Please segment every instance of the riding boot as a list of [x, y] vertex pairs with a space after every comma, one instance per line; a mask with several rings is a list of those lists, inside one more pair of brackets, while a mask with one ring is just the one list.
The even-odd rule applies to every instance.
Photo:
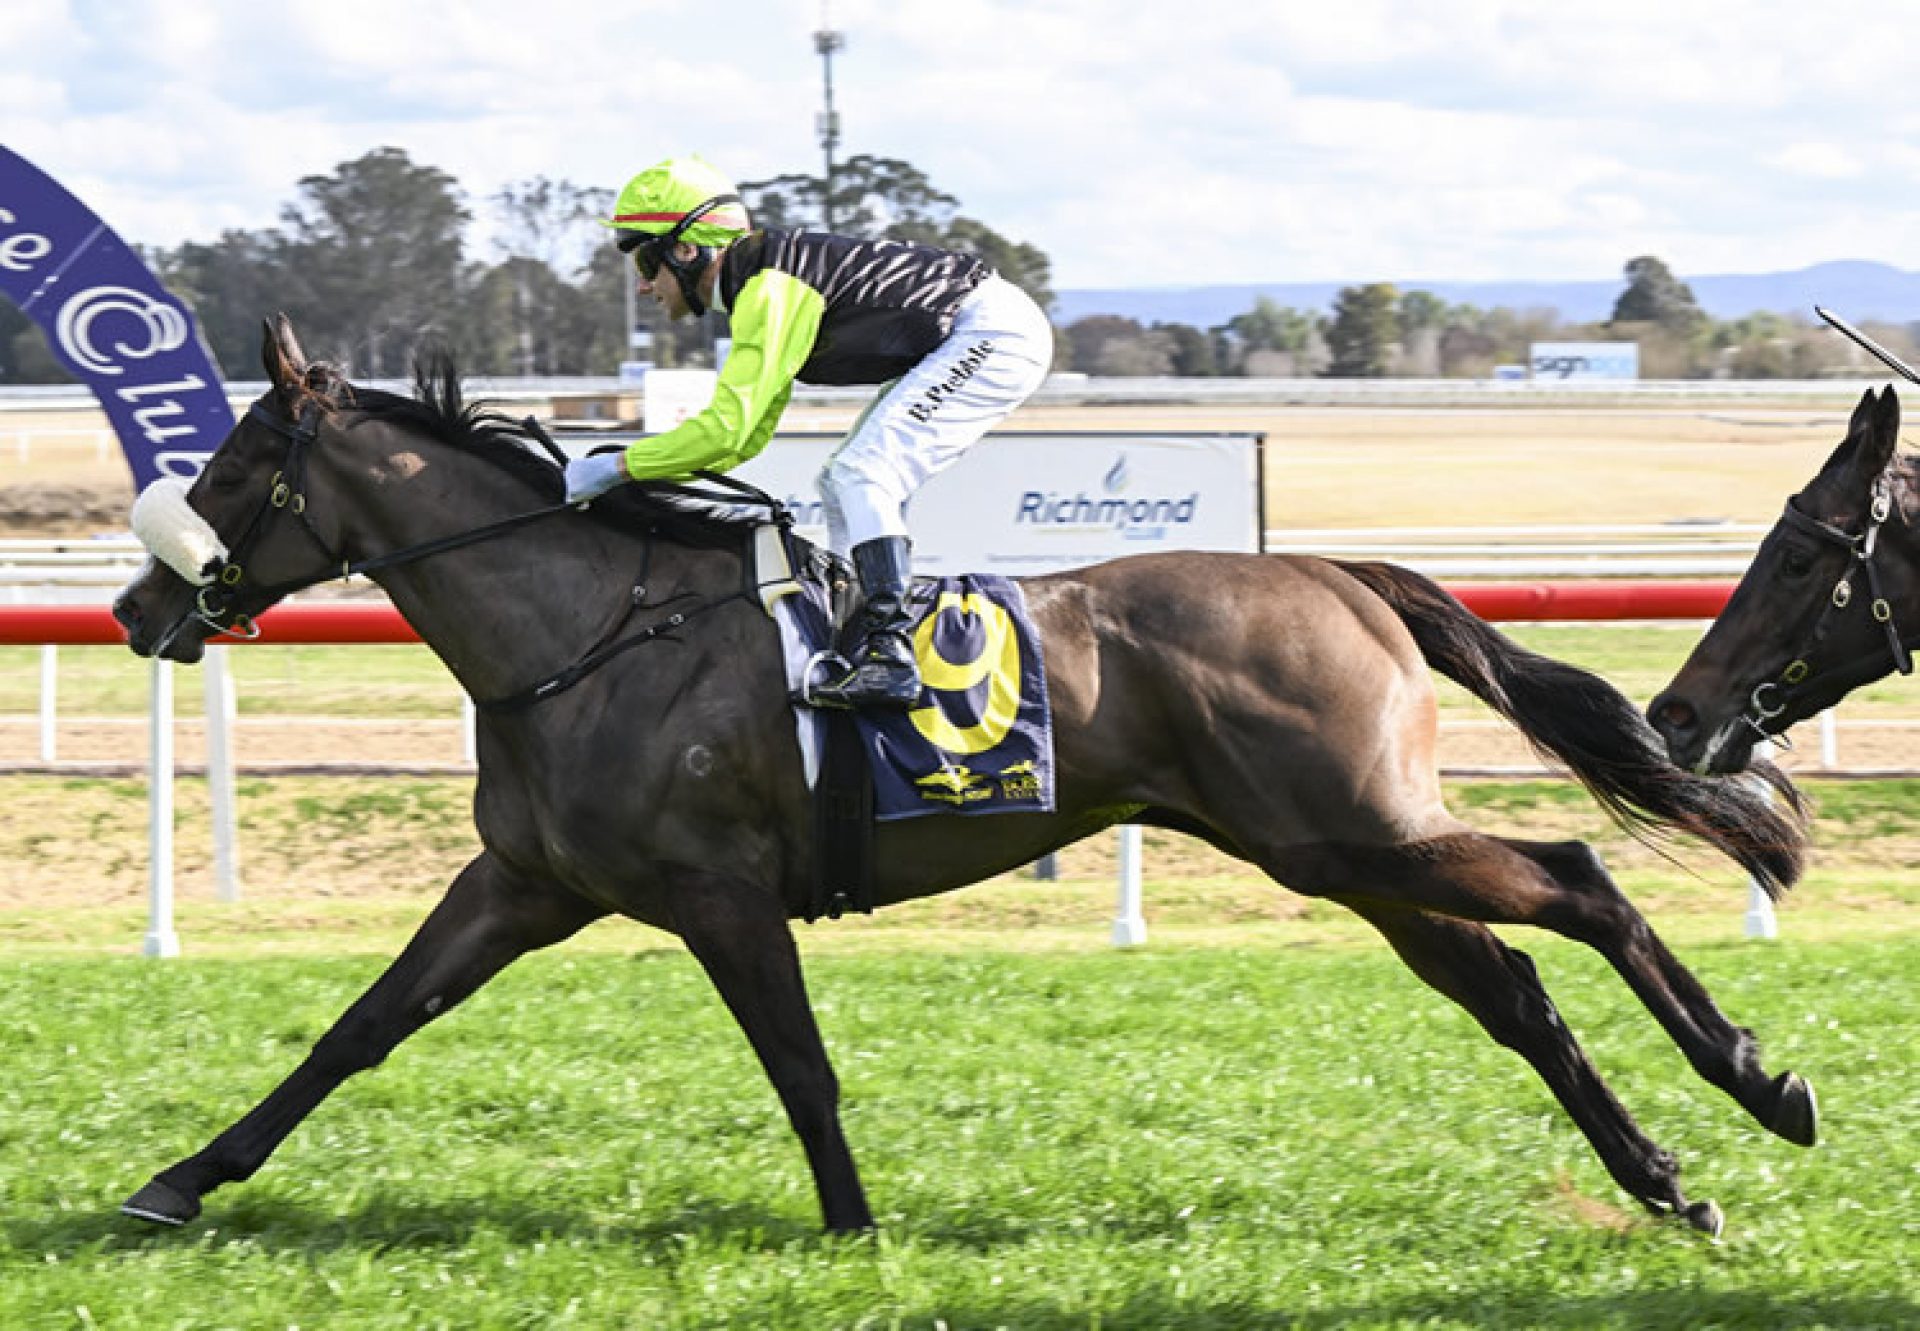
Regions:
[[911, 707], [920, 699], [921, 683], [909, 635], [908, 595], [911, 584], [911, 546], [906, 537], [883, 537], [861, 543], [852, 549], [853, 562], [865, 597], [861, 639], [849, 656], [849, 668], [841, 677], [813, 689], [813, 702], [825, 706], [893, 708]]

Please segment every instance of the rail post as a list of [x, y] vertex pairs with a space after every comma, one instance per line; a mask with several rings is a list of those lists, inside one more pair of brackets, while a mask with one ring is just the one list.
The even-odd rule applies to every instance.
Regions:
[[1112, 929], [1112, 943], [1117, 946], [1133, 946], [1146, 942], [1146, 927], [1142, 911], [1142, 866], [1143, 846], [1142, 829], [1138, 825], [1126, 824], [1118, 828], [1119, 881], [1118, 908]]
[[240, 900], [237, 857], [236, 804], [232, 735], [235, 718], [235, 699], [227, 646], [209, 645], [204, 657], [203, 674], [208, 780], [213, 841], [216, 894], [219, 901], [230, 903]]
[[[1778, 926], [1773, 901], [1756, 878], [1750, 877], [1748, 882], [1749, 896], [1748, 908], [1744, 917], [1744, 931], [1748, 938], [1773, 939], [1778, 936]], [[1770, 742], [1763, 740], [1754, 747], [1753, 758], [1758, 761], [1770, 760], [1775, 750]], [[1764, 798], [1771, 802], [1772, 796], [1771, 790], [1763, 781], [1759, 785]]]
[[156, 656], [151, 666], [149, 767], [150, 857], [149, 890], [150, 919], [142, 950], [147, 957], [170, 958], [180, 954], [180, 942], [174, 924], [173, 908], [174, 788], [173, 703], [174, 699], [172, 662]]
[[58, 648], [51, 644], [43, 644], [41, 654], [39, 720], [39, 752], [42, 763], [53, 763], [57, 756], [57, 704]]

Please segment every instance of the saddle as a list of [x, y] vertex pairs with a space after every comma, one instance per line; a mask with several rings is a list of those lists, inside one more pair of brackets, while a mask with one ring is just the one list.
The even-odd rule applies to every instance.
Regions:
[[783, 504], [733, 477], [701, 473], [701, 486], [648, 482], [623, 489], [645, 512], [648, 521], [689, 544], [747, 544], [747, 590], [777, 624], [808, 784], [815, 794], [816, 884], [804, 917], [873, 910], [875, 823], [927, 816], [1052, 811], [1053, 756], [1042, 647], [1017, 582], [985, 575], [915, 579], [909, 598], [913, 640], [925, 687], [920, 705], [903, 711], [849, 711], [811, 705], [810, 686], [834, 675], [858, 635], [861, 599], [850, 563], [798, 535]]

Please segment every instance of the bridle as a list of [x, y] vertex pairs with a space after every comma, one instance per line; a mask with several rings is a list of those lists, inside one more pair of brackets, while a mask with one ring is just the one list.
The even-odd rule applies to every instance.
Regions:
[[307, 577], [250, 589], [269, 604], [288, 594], [336, 577], [351, 576], [352, 564], [337, 554], [306, 513], [305, 481], [309, 449], [317, 439], [318, 406], [306, 402], [297, 420], [290, 423], [273, 416], [256, 401], [247, 416], [289, 441], [284, 465], [274, 475], [266, 493], [224, 558], [208, 571], [212, 578], [197, 594], [192, 615], [218, 633], [249, 639], [259, 636], [252, 617], [235, 611], [247, 574], [247, 564], [279, 511], [291, 511], [324, 557], [326, 571]]
[[[244, 591], [268, 604], [324, 582], [366, 574], [497, 537], [572, 507], [564, 502], [517, 514], [496, 522], [358, 561], [344, 559], [321, 533], [309, 515], [305, 491], [309, 451], [318, 440], [320, 408], [309, 399], [293, 422], [285, 421], [255, 401], [246, 415], [287, 441], [287, 456], [228, 554], [210, 571], [212, 580], [199, 590], [192, 615], [219, 633], [250, 639], [259, 635], [252, 618], [233, 610]], [[325, 561], [317, 572], [284, 581], [247, 587], [247, 564], [280, 512], [291, 512]], [[564, 454], [533, 425], [534, 434], [564, 465]]]
[[[1773, 681], [1763, 682], [1753, 690], [1748, 711], [1740, 718], [1764, 739], [1777, 741], [1780, 736], [1766, 725], [1789, 710], [1791, 691], [1801, 689], [1813, 677], [1809, 661], [1855, 601], [1852, 577], [1856, 563], [1867, 581], [1867, 610], [1882, 627], [1894, 668], [1903, 675], [1913, 672], [1912, 655], [1895, 622], [1893, 607], [1884, 592], [1879, 568], [1874, 562], [1879, 532], [1894, 510], [1890, 474], [1884, 470], [1873, 480], [1865, 529], [1856, 533], [1814, 517], [1789, 498], [1781, 521], [1793, 530], [1848, 551], [1849, 561], [1817, 617], [1807, 644]], [[1863, 668], [1876, 668], [1880, 659], [1877, 652], [1870, 659], [1851, 663], [1828, 673], [1852, 678]]]
[[[227, 555], [208, 570], [212, 579], [199, 590], [193, 605], [163, 637], [158, 652], [192, 619], [198, 619], [220, 634], [251, 640], [260, 633], [251, 616], [234, 611], [244, 593], [270, 605], [291, 594], [325, 582], [394, 567], [499, 537], [535, 522], [585, 505], [561, 502], [358, 561], [346, 560], [322, 534], [309, 514], [305, 491], [309, 453], [317, 440], [322, 409], [310, 399], [291, 423], [255, 402], [246, 415], [287, 441], [287, 457]], [[668, 615], [624, 638], [608, 641], [640, 605], [645, 592], [644, 578], [633, 590], [626, 614], [579, 660], [529, 686], [501, 698], [475, 701], [482, 710], [518, 711], [566, 691], [618, 654], [677, 629], [694, 617], [736, 599], [750, 599], [745, 589]], [[290, 511], [324, 558], [323, 566], [314, 573], [284, 581], [248, 586], [247, 564], [279, 514]], [[787, 526], [792, 522], [782, 505], [755, 488], [732, 478], [701, 472], [701, 479], [730, 489], [735, 503], [743, 496], [768, 507], [770, 520]], [[531, 417], [519, 425], [563, 467], [567, 456]], [[719, 498], [691, 487], [659, 483], [655, 488], [708, 500]]]

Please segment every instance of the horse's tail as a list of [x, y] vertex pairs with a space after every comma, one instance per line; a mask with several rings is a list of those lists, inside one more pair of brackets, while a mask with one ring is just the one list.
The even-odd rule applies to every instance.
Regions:
[[1782, 798], [1777, 805], [1751, 781], [1698, 776], [1673, 765], [1653, 728], [1624, 696], [1596, 675], [1521, 647], [1476, 616], [1431, 579], [1391, 564], [1335, 562], [1383, 601], [1402, 619], [1431, 667], [1462, 686], [1518, 727], [1538, 752], [1566, 766], [1623, 828], [1645, 841], [1675, 830], [1697, 835], [1742, 865], [1773, 896], [1792, 886], [1802, 872], [1806, 850], [1806, 808], [1789, 779], [1771, 763], [1754, 763], [1754, 769]]

